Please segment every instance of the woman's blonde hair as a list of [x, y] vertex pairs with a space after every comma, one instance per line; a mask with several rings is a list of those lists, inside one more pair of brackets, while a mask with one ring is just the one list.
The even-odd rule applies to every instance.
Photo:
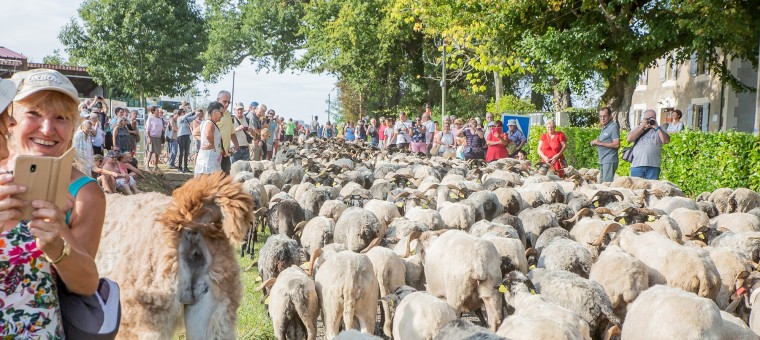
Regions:
[[554, 119], [548, 119], [547, 121], [546, 119], [545, 125], [547, 125], [551, 123], [552, 125], [556, 126], [556, 123]]

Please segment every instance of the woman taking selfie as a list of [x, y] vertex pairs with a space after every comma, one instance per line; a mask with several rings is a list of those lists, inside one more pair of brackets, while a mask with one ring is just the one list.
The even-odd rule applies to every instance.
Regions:
[[[0, 263], [0, 288], [8, 293], [3, 302], [6, 311], [11, 305], [16, 312], [23, 314], [16, 323], [7, 323], [0, 330], [0, 335], [11, 335], [23, 338], [63, 338], [63, 333], [57, 292], [63, 288], [55, 285], [58, 279], [73, 294], [94, 295], [98, 284], [98, 275], [94, 259], [97, 253], [105, 212], [104, 193], [93, 179], [72, 167], [68, 192], [74, 197], [73, 208], [68, 212], [47, 201], [22, 202], [11, 196], [22, 192], [26, 189], [13, 183], [13, 175], [1, 175], [0, 217], [3, 227], [0, 242], [5, 263]], [[79, 120], [77, 91], [66, 77], [53, 70], [37, 69], [15, 74], [12, 79], [18, 89], [8, 110], [11, 116], [3, 119], [10, 133], [8, 158], [0, 162], [3, 169], [14, 169], [17, 155], [60, 157], [71, 147], [73, 134]], [[21, 221], [21, 207], [31, 205], [33, 212], [29, 221]], [[16, 175], [23, 170], [15, 169]], [[11, 283], [9, 287], [2, 286]]]
[[201, 147], [196, 159], [195, 174], [196, 177], [202, 174], [209, 174], [221, 170], [222, 147], [221, 140], [221, 131], [217, 125], [222, 116], [223, 106], [217, 102], [211, 102], [208, 107], [209, 119], [204, 120], [200, 127], [201, 135]]

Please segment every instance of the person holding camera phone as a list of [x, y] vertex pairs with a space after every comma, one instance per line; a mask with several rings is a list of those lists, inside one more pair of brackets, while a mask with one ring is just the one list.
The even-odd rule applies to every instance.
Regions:
[[232, 118], [233, 122], [234, 132], [237, 138], [237, 149], [231, 156], [231, 163], [234, 163], [239, 160], [248, 161], [250, 160], [250, 144], [254, 141], [251, 133], [253, 129], [248, 118], [244, 114], [245, 107], [242, 102], [240, 102], [235, 104], [234, 110], [234, 114]]
[[662, 145], [669, 143], [670, 137], [666, 131], [659, 126], [656, 119], [656, 111], [649, 109], [644, 112], [642, 116], [641, 123], [627, 135], [627, 141], [635, 144], [632, 151], [633, 159], [631, 166], [630, 176], [648, 179], [659, 179], [661, 163], [662, 149]]
[[[93, 178], [73, 167], [69, 181], [69, 201], [63, 209], [54, 203], [41, 200], [23, 202], [13, 197], [28, 189], [13, 183], [15, 176], [26, 169], [14, 169], [14, 174], [0, 175], [0, 218], [3, 222], [0, 237], [0, 250], [5, 256], [1, 257], [0, 264], [4, 278], [0, 282], [0, 287], [5, 293], [3, 297], [4, 310], [13, 307], [18, 315], [18, 322], [3, 322], [0, 335], [24, 338], [63, 338], [63, 331], [58, 291], [64, 289], [78, 295], [94, 295], [100, 282], [94, 259], [97, 254], [105, 213], [105, 195]], [[11, 141], [7, 159], [3, 159], [0, 165], [8, 169], [15, 167], [17, 157], [21, 155], [60, 157], [71, 148], [74, 132], [80, 119], [78, 108], [79, 102], [77, 90], [67, 78], [55, 70], [37, 69], [17, 73], [11, 78], [17, 87], [10, 109], [12, 119], [10, 125], [3, 116], [3, 129], [9, 128]], [[22, 221], [21, 209], [27, 205], [33, 208], [31, 219]]]

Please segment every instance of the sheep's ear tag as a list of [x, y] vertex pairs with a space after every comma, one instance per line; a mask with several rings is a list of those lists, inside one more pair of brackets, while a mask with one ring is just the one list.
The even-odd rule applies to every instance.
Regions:
[[701, 240], [705, 240], [705, 235], [703, 233], [699, 233], [698, 236], [699, 239]]
[[649, 222], [656, 221], [656, 220], [655, 216], [651, 215], [648, 218], [648, 220]]
[[402, 202], [396, 202], [396, 206], [400, 208], [404, 206], [404, 203]]
[[316, 182], [316, 187], [321, 187], [322, 185], [322, 184], [318, 182], [317, 184]]
[[305, 270], [309, 270], [310, 268], [310, 262], [306, 261], [308, 262], [304, 262], [300, 267]]
[[480, 179], [476, 179], [475, 182], [477, 183], [481, 183], [481, 180]]
[[532, 265], [527, 269], [532, 270], [536, 268], [536, 266], [534, 265]]
[[458, 198], [457, 194], [455, 193], [450, 193], [449, 197], [450, 195], [450, 199], [451, 198], [455, 199]]
[[501, 284], [503, 285], [500, 285], [498, 289], [499, 291], [499, 292], [503, 293], [507, 293], [508, 291], [508, 290], [505, 285]]
[[464, 198], [466, 196], [462, 193], [460, 193], [459, 196], [460, 198]]
[[258, 275], [255, 279], [254, 278], [255, 282], [262, 282], [262, 278], [259, 276]]
[[534, 289], [530, 289], [530, 292], [532, 295], [536, 295], [536, 291]]
[[412, 184], [408, 181], [406, 181], [406, 186], [410, 186]]
[[337, 185], [336, 181], [335, 183], [334, 181], [332, 184], [333, 187], [336, 187]]
[[264, 301], [264, 305], [268, 305], [269, 303], [270, 296], [267, 296]]
[[410, 255], [415, 255], [416, 253], [416, 249], [412, 249], [410, 252]]
[[625, 218], [621, 218], [619, 221], [622, 225], [626, 225], [626, 221]]
[[735, 293], [739, 296], [743, 295], [746, 291], [745, 286], [744, 288], [743, 286], [738, 289], [737, 289]]
[[596, 201], [594, 202], [593, 203], [594, 208], [595, 207], [599, 207], [599, 203], [600, 202]]
[[427, 207], [428, 207], [426, 203], [422, 203], [421, 206], [423, 209], [427, 209]]

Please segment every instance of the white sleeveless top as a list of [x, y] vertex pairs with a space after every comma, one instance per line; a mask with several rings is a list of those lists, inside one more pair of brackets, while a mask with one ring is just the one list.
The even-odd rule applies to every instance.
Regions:
[[[196, 160], [196, 163], [194, 171], [195, 174], [209, 174], [221, 170], [222, 147], [221, 132], [217, 125], [209, 119], [203, 121], [201, 128], [201, 149], [198, 153]], [[209, 144], [203, 133], [205, 130], [207, 124], [214, 124], [214, 134], [213, 138], [214, 142], [214, 149], [210, 150], [203, 149]]]

